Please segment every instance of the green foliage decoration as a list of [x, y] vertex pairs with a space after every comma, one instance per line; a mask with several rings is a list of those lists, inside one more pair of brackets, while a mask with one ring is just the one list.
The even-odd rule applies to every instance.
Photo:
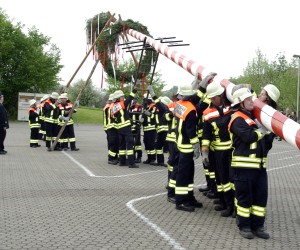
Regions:
[[[142, 33], [147, 36], [152, 37], [148, 31], [147, 27], [138, 22], [129, 19], [124, 21], [120, 20], [111, 23], [110, 27], [102, 33], [100, 38], [97, 43], [97, 52], [99, 56], [100, 61], [105, 71], [109, 76], [114, 78], [114, 73], [112, 63], [115, 63], [115, 62], [111, 60], [111, 56], [114, 54], [115, 48], [119, 40], [120, 35], [123, 39], [125, 35], [124, 31], [130, 28]], [[103, 12], [86, 21], [86, 28], [87, 37], [89, 45], [93, 43], [98, 35], [102, 30], [110, 17], [109, 12]], [[133, 76], [134, 78], [136, 74], [136, 67], [130, 69], [123, 66], [119, 63], [116, 65], [114, 64], [115, 72], [117, 81], [121, 81], [130, 82]], [[141, 79], [143, 76], [143, 72], [146, 76], [150, 72], [152, 59], [155, 55], [156, 51], [149, 50], [145, 50], [144, 54], [137, 79]]]

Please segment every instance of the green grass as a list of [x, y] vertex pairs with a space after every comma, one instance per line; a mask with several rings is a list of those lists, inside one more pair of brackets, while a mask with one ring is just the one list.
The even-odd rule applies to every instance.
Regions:
[[75, 114], [73, 114], [73, 118], [75, 123], [79, 123], [84, 124], [82, 123], [89, 124], [103, 124], [103, 108], [93, 108], [80, 106]]

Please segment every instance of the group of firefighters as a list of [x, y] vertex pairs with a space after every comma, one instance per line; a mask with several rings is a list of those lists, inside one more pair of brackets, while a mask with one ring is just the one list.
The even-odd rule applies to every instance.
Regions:
[[[196, 77], [192, 84], [181, 85], [173, 101], [166, 97], [157, 97], [151, 85], [143, 98], [143, 104], [138, 104], [135, 97], [139, 86], [135, 85], [129, 96], [125, 99], [123, 91], [119, 90], [110, 95], [104, 110], [104, 128], [107, 135], [108, 159], [109, 164], [138, 168], [142, 158], [141, 129], [143, 133], [143, 138], [147, 159], [142, 163], [168, 167], [168, 201], [175, 204], [176, 209], [189, 212], [202, 207], [202, 203], [196, 200], [194, 193], [194, 178], [195, 166], [194, 159], [198, 159], [201, 154], [207, 186], [198, 189], [208, 198], [213, 199], [214, 209], [221, 212], [222, 217], [235, 216], [240, 235], [245, 238], [251, 239], [255, 236], [265, 239], [271, 237], [264, 227], [268, 192], [268, 184], [266, 168], [267, 155], [272, 146], [275, 134], [267, 130], [254, 118], [253, 111], [254, 107], [253, 100], [257, 96], [249, 84], [240, 84], [235, 86], [232, 91], [232, 103], [227, 99], [224, 87], [218, 83], [214, 82], [215, 73], [210, 73], [201, 81]], [[263, 87], [258, 97], [261, 101], [276, 109], [280, 93], [277, 87], [271, 83]], [[165, 146], [168, 153], [168, 159], [165, 164], [164, 154]]]
[[[48, 151], [52, 151], [52, 146], [54, 146], [53, 150], [60, 151], [65, 150], [77, 151], [80, 149], [76, 147], [76, 140], [74, 130], [74, 122], [72, 116], [69, 115], [71, 111], [76, 113], [77, 104], [73, 105], [68, 98], [67, 93], [63, 93], [60, 95], [56, 92], [52, 92], [50, 96], [49, 94], [43, 96], [40, 100], [40, 102], [37, 106], [37, 102], [34, 98], [29, 101], [30, 108], [29, 109], [29, 116], [28, 121], [31, 132], [30, 137], [30, 147], [35, 148], [40, 147], [39, 140], [44, 140]], [[65, 127], [61, 135], [57, 141], [57, 137], [60, 131], [63, 126]]]

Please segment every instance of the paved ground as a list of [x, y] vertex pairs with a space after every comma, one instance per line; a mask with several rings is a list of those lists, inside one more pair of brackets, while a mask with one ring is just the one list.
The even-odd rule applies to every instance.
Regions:
[[[167, 202], [165, 189], [167, 172], [166, 168], [140, 164], [140, 169], [108, 165], [106, 153], [106, 139], [102, 127], [89, 125], [75, 126], [79, 152], [47, 152], [45, 146], [35, 149], [29, 147], [29, 129], [27, 123], [14, 123], [8, 131], [6, 142], [7, 155], [0, 155], [0, 249], [109, 249], [279, 249], [300, 249], [300, 152], [283, 141], [275, 141], [268, 160], [269, 173], [269, 200], [267, 210], [266, 226], [272, 237], [268, 240], [259, 239], [247, 240], [240, 237], [234, 219], [220, 217], [220, 213], [213, 210], [213, 203], [195, 190], [196, 198], [204, 203], [204, 207], [193, 213], [188, 213], [176, 210], [173, 204]], [[200, 186], [205, 182], [200, 160], [197, 160], [195, 184]]]

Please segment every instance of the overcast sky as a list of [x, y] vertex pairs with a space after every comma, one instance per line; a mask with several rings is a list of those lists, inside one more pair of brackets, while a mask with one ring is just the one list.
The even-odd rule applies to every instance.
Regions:
[[[86, 43], [85, 26], [88, 19], [99, 13], [109, 11], [113, 13], [120, 14], [123, 20], [130, 19], [137, 21], [146, 26], [153, 37], [174, 36], [191, 46], [183, 47], [173, 47], [179, 52], [210, 70], [216, 72], [223, 78], [236, 77], [242, 74], [248, 62], [253, 59], [258, 48], [265, 54], [269, 60], [273, 60], [278, 53], [284, 53], [289, 62], [294, 54], [300, 54], [299, 0], [272, 1], [254, 0], [218, 0], [176, 1], [104, 0], [65, 1], [61, 0], [44, 1], [40, 0], [0, 0], [0, 6], [10, 18], [22, 23], [28, 28], [34, 26], [42, 33], [51, 38], [51, 42], [55, 44], [60, 48], [63, 67], [60, 76], [63, 80], [61, 84], [66, 84], [69, 80], [85, 56], [86, 50]], [[189, 73], [162, 55], [158, 60], [157, 68], [160, 72], [164, 81], [170, 86], [192, 81], [194, 77]], [[90, 56], [73, 81], [87, 78], [94, 62]], [[98, 66], [92, 79], [95, 86], [100, 88], [102, 69]]]

